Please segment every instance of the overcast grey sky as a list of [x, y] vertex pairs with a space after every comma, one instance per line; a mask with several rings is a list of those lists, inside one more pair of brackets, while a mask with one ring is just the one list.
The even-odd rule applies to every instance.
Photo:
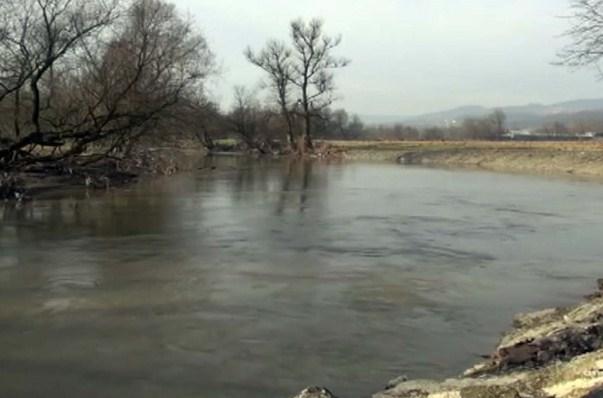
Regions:
[[568, 20], [559, 17], [569, 14], [569, 0], [297, 0], [172, 0], [180, 9], [193, 15], [206, 36], [222, 67], [222, 74], [212, 86], [212, 92], [224, 105], [229, 103], [233, 85], [254, 85], [261, 77], [260, 72], [246, 61], [242, 54], [246, 45], [258, 49], [270, 38], [288, 38], [288, 21], [298, 17], [322, 17], [328, 34], [341, 34], [344, 39], [337, 53], [351, 59], [351, 65], [337, 73], [338, 94], [343, 98], [334, 107], [344, 107], [355, 113], [381, 115], [394, 114], [409, 115], [471, 104], [488, 106], [517, 105], [534, 102], [548, 103], [581, 98], [603, 97], [603, 82], [598, 82], [593, 70], [573, 71], [553, 65], [556, 53], [566, 40], [559, 35], [567, 29]]

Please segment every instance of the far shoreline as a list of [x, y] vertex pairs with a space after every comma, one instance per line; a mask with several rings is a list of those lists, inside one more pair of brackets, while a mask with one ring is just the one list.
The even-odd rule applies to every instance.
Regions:
[[590, 180], [603, 180], [603, 141], [329, 141], [320, 142], [329, 148], [330, 155], [349, 161], [374, 161], [397, 162], [404, 165], [423, 166], [444, 168], [484, 170], [517, 174], [574, 177]]
[[166, 147], [152, 149], [146, 164], [124, 179], [118, 175], [112, 176], [107, 170], [107, 185], [103, 180], [105, 173], [100, 167], [91, 187], [86, 187], [83, 176], [55, 175], [28, 173], [14, 174], [23, 185], [22, 189], [28, 199], [41, 199], [60, 196], [60, 192], [89, 189], [103, 190], [131, 185], [138, 179], [189, 172], [199, 169], [198, 165], [214, 156], [248, 156], [252, 158], [299, 161], [305, 160], [353, 162], [378, 162], [439, 169], [485, 171], [531, 176], [551, 177], [590, 182], [603, 182], [603, 141], [594, 140], [586, 141], [388, 141], [373, 140], [354, 141], [316, 140], [316, 152], [303, 158], [294, 157], [284, 154], [266, 155], [230, 150], [214, 153], [203, 150], [200, 146], [196, 148]]

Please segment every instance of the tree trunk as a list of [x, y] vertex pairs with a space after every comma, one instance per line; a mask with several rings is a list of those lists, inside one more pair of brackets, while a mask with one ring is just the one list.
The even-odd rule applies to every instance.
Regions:
[[15, 90], [14, 112], [14, 129], [15, 137], [18, 139], [20, 136], [20, 109], [21, 107], [20, 102], [21, 104], [20, 97], [20, 89]]
[[287, 126], [287, 135], [289, 147], [293, 150], [295, 146], [295, 139], [293, 131], [293, 122], [290, 114], [286, 111], [284, 111], [284, 116], [286, 120]]
[[32, 102], [32, 122], [35, 127], [35, 133], [39, 133], [41, 131], [40, 120], [40, 94], [38, 86], [38, 82], [39, 78], [35, 77], [32, 81], [30, 86], [31, 86], [32, 93], [33, 97]]
[[303, 142], [304, 148], [304, 152], [313, 150], [313, 144], [311, 136], [311, 116], [309, 112], [309, 111], [305, 113], [304, 118], [304, 137]]

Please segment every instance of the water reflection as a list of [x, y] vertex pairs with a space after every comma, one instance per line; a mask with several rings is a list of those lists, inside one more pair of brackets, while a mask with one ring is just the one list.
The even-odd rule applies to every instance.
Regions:
[[[312, 173], [312, 161], [307, 161], [302, 162], [288, 161], [286, 167], [287, 171], [285, 172], [280, 192], [276, 213], [278, 215], [283, 215], [288, 203], [292, 200], [298, 199], [299, 208], [299, 212], [303, 214], [308, 196], [307, 190], [311, 189]], [[293, 194], [298, 193], [298, 198]]]
[[328, 384], [343, 396], [364, 397], [398, 374], [420, 377], [455, 374], [489, 349], [516, 311], [568, 303], [587, 291], [600, 266], [598, 237], [603, 233], [603, 191], [600, 185], [488, 174], [406, 169], [393, 165], [330, 165], [321, 163], [260, 161], [243, 158], [220, 158], [201, 164], [198, 172], [162, 180], [145, 181], [121, 191], [70, 193], [66, 199], [39, 201], [19, 208], [4, 206], [0, 212], [0, 395], [15, 397], [43, 396], [92, 396], [173, 397], [288, 396], [310, 383]]

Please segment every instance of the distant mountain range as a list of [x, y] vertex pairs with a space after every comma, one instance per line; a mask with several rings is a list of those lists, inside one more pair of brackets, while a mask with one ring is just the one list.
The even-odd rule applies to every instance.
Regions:
[[[538, 104], [531, 104], [520, 106], [506, 106], [497, 108], [503, 110], [507, 116], [507, 124], [512, 129], [518, 129], [537, 128], [546, 123], [560, 122], [569, 123], [579, 120], [603, 120], [603, 98], [599, 99], [581, 99], [548, 105]], [[366, 124], [375, 125], [392, 125], [398, 123], [419, 127], [432, 126], [447, 126], [454, 122], [461, 123], [463, 119], [470, 117], [484, 117], [496, 109], [479, 106], [464, 106], [443, 111], [407, 117], [391, 115], [364, 115], [360, 117]]]

